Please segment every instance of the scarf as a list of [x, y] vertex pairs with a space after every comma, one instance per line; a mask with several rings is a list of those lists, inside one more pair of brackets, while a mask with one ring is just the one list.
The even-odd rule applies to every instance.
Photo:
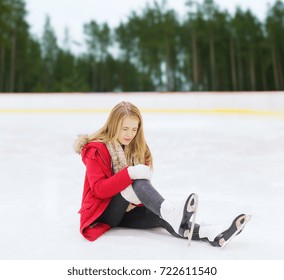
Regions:
[[[113, 169], [114, 173], [118, 173], [121, 170], [130, 165], [135, 165], [139, 163], [135, 157], [134, 156], [126, 157], [125, 152], [122, 147], [121, 144], [117, 143], [110, 143], [110, 142], [105, 144], [110, 154], [112, 159]], [[139, 199], [135, 193], [131, 185], [130, 184], [127, 188], [122, 191], [121, 192], [122, 197], [129, 202], [135, 204], [141, 204], [140, 200]], [[125, 146], [126, 151], [127, 150], [127, 146]]]

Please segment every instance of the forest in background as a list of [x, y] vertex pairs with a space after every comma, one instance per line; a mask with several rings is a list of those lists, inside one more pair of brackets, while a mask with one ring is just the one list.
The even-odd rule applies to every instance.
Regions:
[[0, 92], [128, 92], [163, 91], [167, 92], [182, 91], [273, 91], [284, 90], [284, 3], [278, 0], [269, 6], [263, 23], [249, 10], [236, 9], [235, 13], [231, 14], [219, 8], [213, 0], [204, 0], [202, 4], [189, 0], [185, 0], [186, 18], [181, 20], [175, 11], [167, 8], [164, 2], [147, 5], [140, 11], [130, 13], [126, 22], [122, 22], [113, 29], [106, 23], [100, 24], [94, 19], [83, 26], [86, 46], [86, 50], [79, 54], [74, 54], [68, 46], [71, 39], [66, 31], [65, 47], [60, 47], [50, 18], [46, 17], [43, 33], [36, 39], [30, 32], [26, 17], [27, 13], [25, 0], [0, 0]]

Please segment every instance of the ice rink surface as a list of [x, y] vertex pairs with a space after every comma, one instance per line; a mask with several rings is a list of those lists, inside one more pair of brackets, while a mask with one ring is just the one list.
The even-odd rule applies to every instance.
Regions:
[[[160, 259], [219, 260], [265, 260], [284, 259], [284, 202], [284, 121], [283, 114], [284, 102], [283, 94], [102, 94], [0, 95], [0, 245], [0, 259], [22, 260], [26, 259], [33, 260], [127, 259], [142, 260]], [[84, 239], [79, 232], [79, 216], [85, 168], [79, 156], [73, 152], [73, 143], [78, 134], [94, 132], [105, 123], [110, 108], [122, 100], [132, 102], [140, 108], [144, 117], [145, 134], [154, 158], [154, 172], [152, 183], [167, 200], [178, 203], [191, 192], [196, 192], [199, 196], [199, 207], [196, 222], [216, 223], [226, 221], [230, 222], [235, 215], [245, 212], [252, 215], [252, 219], [241, 234], [234, 239], [224, 250], [212, 247], [206, 243], [193, 241], [189, 248], [186, 241], [172, 237], [164, 229], [140, 230], [116, 228], [111, 230], [92, 243]], [[254, 111], [246, 113], [236, 109], [249, 109]], [[211, 111], [218, 108], [231, 110]]]

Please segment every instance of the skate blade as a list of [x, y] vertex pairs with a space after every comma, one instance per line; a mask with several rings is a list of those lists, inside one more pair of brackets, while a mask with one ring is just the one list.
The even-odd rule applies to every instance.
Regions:
[[198, 198], [197, 194], [193, 194], [188, 204], [187, 209], [188, 212], [193, 212], [193, 213], [190, 220], [191, 224], [191, 226], [189, 230], [188, 229], [187, 239], [188, 247], [190, 246], [192, 239], [195, 224], [197, 208], [198, 204]]
[[238, 228], [232, 236], [222, 244], [220, 249], [222, 250], [223, 249], [227, 246], [228, 242], [229, 244], [231, 240], [241, 231], [242, 231], [246, 224], [248, 223], [252, 216], [250, 215], [245, 215], [245, 220], [242, 224], [240, 223], [238, 224]]

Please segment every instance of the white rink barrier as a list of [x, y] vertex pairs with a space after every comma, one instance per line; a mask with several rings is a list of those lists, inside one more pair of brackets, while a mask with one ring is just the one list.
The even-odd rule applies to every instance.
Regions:
[[20, 94], [0, 94], [0, 113], [108, 113], [110, 109], [120, 101], [128, 101], [133, 103], [139, 107], [143, 112], [154, 113], [181, 113], [218, 114], [249, 114], [274, 115], [284, 117], [284, 92], [241, 92], [217, 93], [209, 92], [187, 93], [150, 93], [56, 93], [30, 94], [26, 93]]

